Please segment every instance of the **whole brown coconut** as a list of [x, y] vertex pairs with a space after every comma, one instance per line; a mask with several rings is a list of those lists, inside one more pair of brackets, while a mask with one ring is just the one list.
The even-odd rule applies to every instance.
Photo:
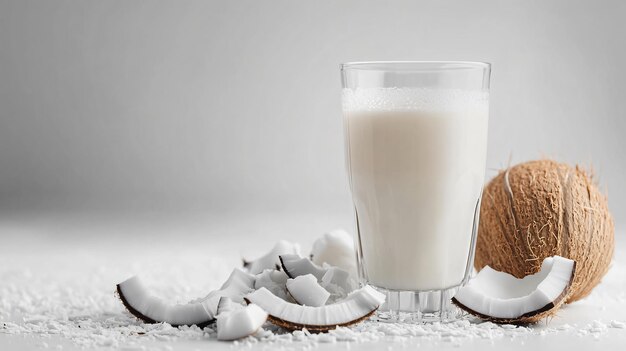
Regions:
[[576, 260], [576, 272], [566, 303], [573, 302], [587, 296], [598, 283], [607, 271], [614, 252], [614, 223], [608, 208], [607, 200], [587, 173], [578, 166], [573, 168], [565, 164], [549, 160], [538, 160], [520, 164], [500, 172], [484, 189], [481, 208], [475, 259], [475, 267], [480, 270], [486, 265], [498, 270], [507, 272], [519, 278], [538, 272], [545, 257], [557, 255]]

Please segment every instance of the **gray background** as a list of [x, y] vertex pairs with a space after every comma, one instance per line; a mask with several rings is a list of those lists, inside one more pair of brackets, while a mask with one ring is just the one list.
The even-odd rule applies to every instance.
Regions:
[[626, 202], [625, 122], [626, 2], [622, 1], [281, 1], [0, 1], [0, 208], [5, 214], [20, 211], [202, 211], [209, 213], [297, 212], [330, 213], [350, 218], [350, 199], [345, 174], [340, 106], [339, 63], [357, 60], [476, 60], [493, 62], [492, 91], [488, 161], [489, 177], [505, 165], [544, 156], [594, 167], [601, 183], [608, 188], [610, 205], [618, 222], [623, 221]]

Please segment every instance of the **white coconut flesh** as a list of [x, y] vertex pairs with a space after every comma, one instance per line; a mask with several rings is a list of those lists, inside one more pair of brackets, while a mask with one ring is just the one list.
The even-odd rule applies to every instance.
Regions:
[[549, 310], [565, 298], [574, 276], [575, 266], [575, 261], [558, 256], [545, 258], [538, 273], [519, 279], [509, 274], [495, 270], [488, 266], [484, 267], [479, 273], [457, 292], [453, 299], [455, 304], [473, 314], [493, 320], [514, 320], [535, 315]]
[[167, 303], [162, 299], [151, 294], [138, 276], [135, 276], [117, 285], [117, 290], [121, 300], [130, 313], [148, 323], [162, 322], [166, 322], [174, 326], [185, 325], [196, 325], [203, 326], [208, 324], [214, 319], [213, 315], [204, 303], [174, 304]]
[[279, 297], [285, 300], [291, 300], [287, 292], [286, 287], [286, 283], [289, 278], [285, 272], [273, 269], [267, 269], [260, 273], [255, 276], [254, 289], [266, 288]]
[[337, 286], [349, 292], [354, 290], [356, 283], [348, 272], [342, 269], [335, 267], [330, 267], [321, 279], [322, 286], [332, 284]]
[[311, 253], [312, 262], [318, 265], [322, 265], [325, 263], [331, 266], [335, 266], [352, 273], [352, 272], [356, 272], [356, 255], [352, 236], [344, 230], [338, 229], [324, 234], [323, 236], [315, 241]]
[[245, 306], [239, 303], [235, 303], [231, 298], [227, 297], [222, 297], [219, 301], [217, 309], [217, 316], [224, 312], [231, 312], [235, 310], [243, 309], [244, 307]]
[[317, 307], [325, 305], [326, 302], [330, 296], [330, 293], [319, 284], [317, 278], [311, 274], [297, 276], [296, 278], [287, 280], [286, 284], [286, 288], [289, 293], [298, 304], [303, 305]]
[[244, 268], [252, 275], [260, 273], [266, 269], [275, 269], [280, 268], [280, 264], [279, 255], [290, 254], [300, 255], [300, 249], [299, 245], [281, 239], [267, 254], [255, 260], [249, 261], [244, 260]]
[[316, 277], [319, 282], [324, 286], [331, 284], [333, 284], [348, 292], [352, 291], [355, 287], [356, 283], [348, 271], [346, 271], [340, 268], [326, 265], [321, 267], [312, 262], [309, 258], [304, 258], [297, 255], [281, 255], [280, 259], [283, 270], [291, 279], [304, 275], [311, 274]]
[[269, 314], [268, 320], [274, 324], [292, 330], [306, 328], [310, 331], [321, 332], [336, 328], [338, 326], [350, 325], [361, 321], [367, 318], [377, 310], [385, 302], [385, 295], [377, 291], [369, 285], [350, 293], [345, 299], [334, 304], [326, 305], [318, 307], [304, 306], [287, 302], [273, 294], [269, 290], [262, 288], [253, 292], [245, 297], [246, 302], [258, 305]]
[[222, 297], [218, 303], [217, 328], [217, 336], [218, 340], [229, 341], [243, 338], [253, 334], [260, 329], [267, 319], [268, 315], [265, 311], [255, 304], [250, 304], [246, 306], [236, 303], [226, 297]]
[[217, 315], [217, 307], [221, 297], [230, 297], [234, 302], [243, 303], [243, 297], [254, 290], [256, 278], [252, 275], [245, 272], [237, 268], [232, 271], [229, 277], [219, 290], [211, 291], [206, 297], [192, 301], [203, 303], [211, 314], [213, 316]]
[[327, 273], [327, 269], [321, 267], [312, 262], [309, 258], [304, 258], [294, 254], [288, 254], [286, 255], [280, 255], [279, 258], [283, 271], [291, 278], [295, 278], [299, 276], [310, 274], [314, 275], [319, 281]]

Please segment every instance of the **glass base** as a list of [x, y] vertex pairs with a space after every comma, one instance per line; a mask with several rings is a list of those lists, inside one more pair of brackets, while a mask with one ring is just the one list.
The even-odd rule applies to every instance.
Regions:
[[464, 312], [456, 306], [452, 304], [451, 299], [462, 285], [458, 285], [450, 288], [440, 290], [418, 291], [403, 291], [391, 290], [374, 286], [373, 287], [386, 295], [386, 301], [379, 309], [376, 316], [379, 321], [415, 323], [440, 322], [447, 322], [456, 320], [463, 316]]

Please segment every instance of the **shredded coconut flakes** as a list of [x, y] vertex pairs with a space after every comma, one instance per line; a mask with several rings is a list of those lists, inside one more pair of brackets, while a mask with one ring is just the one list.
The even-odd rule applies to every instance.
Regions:
[[[69, 340], [75, 345], [86, 348], [107, 347], [125, 350], [144, 350], [147, 342], [174, 342], [178, 340], [216, 340], [216, 332], [213, 325], [202, 329], [195, 326], [175, 328], [166, 323], [145, 324], [128, 313], [114, 292], [116, 279], [126, 274], [127, 266], [121, 267], [117, 270], [90, 267], [85, 264], [66, 274], [51, 274], [47, 268], [37, 275], [28, 269], [0, 269], [0, 334], [29, 335], [41, 337], [41, 348], [62, 349], [62, 345], [55, 345], [53, 336]], [[327, 333], [313, 334], [306, 330], [290, 332], [267, 323], [254, 335], [232, 343], [233, 348], [245, 348], [260, 343], [269, 346], [296, 346], [303, 349], [312, 348], [319, 344], [343, 343], [346, 349], [352, 349], [351, 343], [386, 341], [403, 345], [418, 345], [422, 342], [445, 343], [459, 347], [466, 341], [474, 339], [521, 338], [529, 336], [568, 333], [574, 336], [600, 338], [611, 329], [626, 329], [626, 321], [612, 320], [607, 322], [596, 320], [584, 325], [562, 324], [553, 327], [544, 322], [533, 326], [500, 325], [466, 316], [453, 322], [416, 324], [379, 321], [374, 318], [350, 327], [340, 327]], [[170, 268], [163, 274], [169, 283], [165, 295], [177, 297], [176, 302], [180, 302], [197, 292], [189, 287], [197, 271], [187, 274], [183, 268]], [[211, 277], [213, 286], [219, 286], [229, 268], [217, 267]], [[163, 344], [163, 351], [172, 347], [167, 344]], [[133, 267], [136, 272], [144, 267]], [[592, 297], [588, 302], [595, 303]]]

